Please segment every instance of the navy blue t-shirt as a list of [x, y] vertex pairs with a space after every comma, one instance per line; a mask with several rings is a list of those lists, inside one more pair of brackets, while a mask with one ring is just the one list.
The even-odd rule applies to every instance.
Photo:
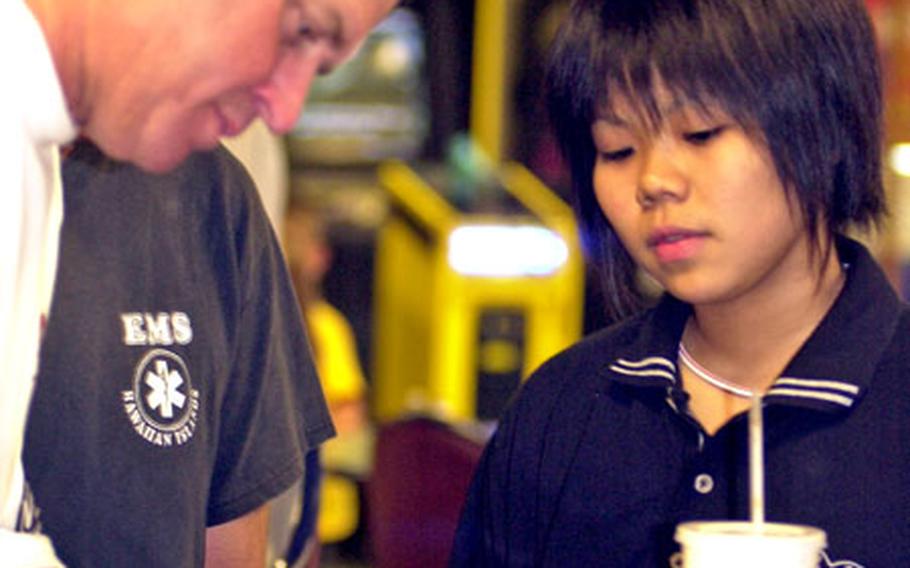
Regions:
[[63, 162], [64, 210], [58, 273], [27, 430], [24, 458], [27, 475], [41, 512], [43, 527], [67, 566], [200, 566], [203, 562], [206, 526], [222, 524], [257, 508], [301, 478], [304, 452], [334, 434], [313, 363], [298, 308], [279, 247], [252, 183], [242, 166], [224, 150], [195, 155], [170, 175], [154, 176], [104, 158], [93, 146], [82, 144]]

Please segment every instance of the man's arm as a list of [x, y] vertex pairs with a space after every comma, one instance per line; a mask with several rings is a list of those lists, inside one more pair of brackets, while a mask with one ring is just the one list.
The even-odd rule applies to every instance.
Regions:
[[266, 504], [243, 516], [223, 524], [211, 527], [206, 530], [206, 553], [205, 564], [206, 568], [258, 568], [264, 566], [266, 561], [267, 539], [269, 516], [269, 506]]

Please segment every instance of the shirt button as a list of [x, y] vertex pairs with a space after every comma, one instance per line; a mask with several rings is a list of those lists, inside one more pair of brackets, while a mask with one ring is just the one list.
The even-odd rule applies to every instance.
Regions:
[[694, 483], [694, 487], [697, 492], [704, 495], [709, 493], [713, 490], [714, 486], [714, 481], [712, 477], [708, 474], [703, 473], [696, 476]]

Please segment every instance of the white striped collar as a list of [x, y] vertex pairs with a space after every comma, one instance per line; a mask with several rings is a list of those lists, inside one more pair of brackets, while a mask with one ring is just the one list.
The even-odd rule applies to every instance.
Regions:
[[[851, 408], [861, 394], [862, 389], [854, 383], [843, 380], [788, 377], [779, 377], [765, 395], [765, 401], [776, 403], [791, 404], [824, 410], [825, 409]], [[651, 387], [674, 387], [677, 383], [677, 367], [674, 361], [664, 356], [652, 355], [638, 359], [617, 358], [608, 368], [620, 382], [634, 386]]]
[[676, 365], [674, 361], [662, 356], [649, 356], [641, 359], [631, 360], [620, 358], [610, 365], [609, 369], [620, 376], [622, 381], [632, 384], [640, 384], [644, 386], [670, 386], [676, 384]]
[[816, 379], [785, 377], [780, 377], [767, 392], [765, 396], [766, 400], [788, 400], [798, 404], [816, 407], [832, 405], [851, 408], [861, 393], [860, 387], [853, 383], [831, 379]]

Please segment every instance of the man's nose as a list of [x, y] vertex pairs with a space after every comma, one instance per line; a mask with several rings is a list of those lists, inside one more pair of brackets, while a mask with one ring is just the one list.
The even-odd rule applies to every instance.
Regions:
[[288, 54], [280, 61], [266, 83], [254, 89], [254, 95], [256, 99], [257, 111], [269, 128], [276, 134], [284, 134], [290, 131], [296, 123], [318, 68], [318, 59], [301, 54]]

